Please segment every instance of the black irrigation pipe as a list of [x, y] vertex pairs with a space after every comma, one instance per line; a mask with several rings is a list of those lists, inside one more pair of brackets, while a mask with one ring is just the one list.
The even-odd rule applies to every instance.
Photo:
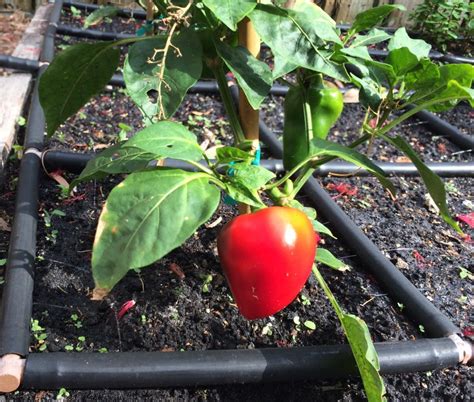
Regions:
[[[51, 150], [47, 150], [43, 156], [43, 162], [48, 172], [59, 169], [78, 174], [84, 169], [86, 165], [96, 154], [88, 153], [90, 154], [68, 152]], [[463, 176], [470, 177], [474, 177], [474, 162], [468, 162], [464, 163], [427, 163], [428, 167], [437, 174], [444, 177], [458, 177]], [[366, 176], [371, 174], [364, 169], [360, 169], [355, 165], [347, 162], [339, 161], [334, 161], [325, 164], [315, 171], [315, 176], [327, 176], [332, 174], [341, 175]], [[378, 162], [377, 164], [387, 175], [415, 176], [419, 176], [416, 166], [410, 163], [398, 163]], [[278, 159], [264, 159], [260, 162], [262, 166], [276, 173], [284, 173], [283, 162]], [[166, 159], [164, 166], [193, 171], [199, 170], [198, 168], [183, 161], [170, 159]]]
[[[13, 354], [24, 356], [28, 355], [30, 336], [30, 324], [32, 309], [32, 297], [34, 282], [34, 267], [36, 248], [36, 238], [38, 199], [38, 180], [41, 163], [38, 152], [42, 147], [44, 135], [45, 119], [38, 98], [38, 79], [32, 96], [24, 144], [25, 152], [21, 162], [16, 200], [14, 223], [11, 234], [0, 315], [0, 355]], [[58, 0], [53, 7], [45, 37], [42, 51], [40, 57], [40, 61], [47, 63], [53, 59], [55, 26], [60, 17], [62, 1]], [[41, 66], [38, 72], [38, 77], [45, 71], [46, 66]]]
[[[465, 134], [455, 127], [436, 115], [425, 110], [423, 110], [416, 113], [415, 116], [421, 120], [425, 122], [432, 132], [440, 135], [444, 136], [453, 143], [459, 146], [460, 148], [474, 151], [474, 135]], [[406, 109], [411, 109], [414, 107], [411, 106]]]
[[30, 59], [22, 58], [17, 57], [8, 55], [0, 54], [0, 67], [15, 69], [27, 72], [35, 73], [39, 69], [40, 65], [39, 61]]
[[97, 40], [108, 41], [127, 39], [137, 37], [135, 34], [127, 34], [112, 32], [107, 32], [89, 29], [77, 28], [65, 25], [58, 25], [57, 32], [59, 34], [68, 36], [72, 36], [80, 38], [97, 39]]
[[[26, 151], [21, 163], [14, 222], [7, 265], [0, 320], [0, 351], [3, 357], [0, 366], [0, 392], [12, 386], [10, 370], [19, 366], [10, 366], [4, 355], [19, 355], [24, 357], [24, 374], [19, 376], [23, 388], [35, 389], [68, 388], [137, 388], [167, 386], [191, 386], [234, 383], [303, 380], [325, 377], [344, 377], [357, 374], [356, 366], [348, 345], [317, 346], [311, 347], [162, 353], [158, 352], [73, 354], [67, 353], [28, 354], [29, 324], [31, 318], [38, 194], [38, 177], [45, 120], [38, 102], [36, 85], [31, 107], [26, 136]], [[418, 292], [410, 282], [392, 266], [386, 264], [387, 260], [313, 180], [305, 187], [310, 197], [323, 215], [327, 216], [343, 238], [356, 248], [362, 260], [375, 270], [374, 276], [389, 275], [382, 283], [394, 288], [395, 300], [403, 302], [425, 328], [428, 335], [442, 338], [377, 344], [382, 373], [389, 374], [454, 366], [461, 361], [468, 362], [472, 347], [455, 334], [460, 331]], [[55, 23], [59, 17], [62, 1], [56, 1], [41, 60], [50, 61]], [[275, 150], [276, 156], [281, 155], [281, 145], [263, 124], [261, 130], [262, 140]]]
[[[25, 389], [49, 389], [53, 388], [86, 389], [119, 388], [123, 389], [213, 385], [313, 380], [319, 378], [339, 378], [357, 375], [357, 368], [351, 351], [348, 345], [321, 346], [290, 348], [273, 348], [246, 350], [222, 350], [171, 352], [133, 352], [101, 354], [97, 353], [40, 353], [31, 354], [27, 361], [23, 385]], [[450, 339], [422, 339], [414, 341], [377, 343], [375, 347], [379, 356], [381, 374], [392, 374], [413, 371], [424, 371], [457, 365], [459, 357], [458, 350]]]

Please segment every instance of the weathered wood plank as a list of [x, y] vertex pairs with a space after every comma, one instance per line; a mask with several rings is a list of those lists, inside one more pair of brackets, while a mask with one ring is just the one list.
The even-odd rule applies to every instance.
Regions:
[[[27, 99], [32, 80], [32, 74], [14, 72], [7, 76], [0, 77], [0, 87], [2, 92], [0, 100], [0, 173], [2, 172], [15, 139], [16, 135], [17, 122], [23, 111], [24, 106]], [[44, 32], [46, 28], [49, 15], [52, 9], [52, 5], [46, 5], [39, 8], [30, 24], [26, 30], [20, 42], [13, 53], [13, 56], [37, 60], [40, 55]]]

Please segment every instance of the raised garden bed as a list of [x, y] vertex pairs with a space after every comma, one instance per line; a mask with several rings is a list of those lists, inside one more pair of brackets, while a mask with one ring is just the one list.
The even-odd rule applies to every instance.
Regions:
[[[36, 327], [30, 350], [37, 353], [45, 345], [48, 352], [70, 351], [99, 352], [150, 351], [174, 352], [182, 350], [241, 349], [342, 343], [344, 338], [334, 317], [330, 316], [327, 301], [311, 279], [302, 294], [289, 308], [270, 319], [249, 322], [239, 316], [229, 297], [229, 292], [216, 259], [215, 237], [222, 224], [215, 219], [222, 217], [224, 223], [235, 213], [226, 206], [218, 210], [206, 230], [200, 230], [180, 249], [173, 252], [150, 268], [129, 274], [117, 287], [110, 298], [100, 304], [90, 301], [87, 293], [93, 285], [89, 271], [91, 245], [100, 207], [113, 183], [109, 180], [79, 186], [78, 199], [63, 199], [55, 182], [44, 179], [40, 187], [40, 215], [37, 272], [32, 316], [44, 330]], [[472, 272], [472, 246], [456, 237], [437, 216], [427, 212], [419, 180], [399, 178], [396, 182], [401, 194], [395, 208], [375, 180], [367, 178], [337, 179], [323, 179], [323, 186], [343, 182], [358, 187], [358, 194], [349, 197], [333, 192], [338, 202], [371, 239], [435, 305], [468, 333], [470, 328], [467, 302], [472, 296], [468, 280], [460, 278], [457, 264]], [[326, 247], [347, 263], [351, 270], [343, 273], [323, 272], [342, 306], [365, 319], [376, 342], [407, 340], [423, 337], [424, 328], [404, 318], [404, 306], [391, 301], [349, 249], [337, 242], [327, 240]], [[292, 384], [244, 385], [133, 391], [70, 391], [71, 399], [168, 398], [224, 400], [327, 399], [359, 399], [363, 397], [361, 382], [357, 380], [345, 380], [340, 383], [315, 381]], [[103, 93], [63, 128], [61, 137], [47, 146], [81, 151], [98, 149], [114, 141], [115, 127], [106, 126], [110, 120], [125, 122], [135, 128], [140, 126], [137, 112], [126, 103], [117, 109], [121, 93]], [[384, 376], [390, 399], [417, 399], [470, 398], [469, 368], [459, 367], [425, 373]], [[189, 96], [177, 118], [193, 126], [226, 132], [226, 125], [216, 97]], [[404, 128], [410, 130], [410, 138], [426, 160], [470, 161], [469, 154], [439, 138], [435, 145], [425, 129], [413, 120]], [[468, 212], [471, 197], [468, 179], [452, 179], [451, 205], [455, 214]], [[349, 141], [350, 131], [360, 120], [356, 105], [350, 105], [332, 134]], [[267, 107], [268, 124], [277, 132], [282, 98], [272, 98]], [[219, 119], [216, 126], [206, 127], [206, 113], [190, 120], [187, 106], [196, 104]], [[55, 391], [19, 392], [17, 398], [54, 397]], [[122, 303], [135, 299], [136, 305], [120, 319], [117, 315]], [[381, 160], [396, 160], [401, 156], [388, 148], [378, 155]], [[8, 212], [13, 210], [13, 196], [6, 191], [2, 199]], [[5, 182], [5, 190], [11, 190], [17, 176], [13, 165], [9, 182]], [[118, 115], [111, 115], [106, 106], [113, 102]], [[88, 131], [94, 133], [94, 144], [83, 134]], [[309, 320], [316, 324], [314, 331], [303, 324]], [[43, 334], [47, 334], [46, 342], [39, 342]]]

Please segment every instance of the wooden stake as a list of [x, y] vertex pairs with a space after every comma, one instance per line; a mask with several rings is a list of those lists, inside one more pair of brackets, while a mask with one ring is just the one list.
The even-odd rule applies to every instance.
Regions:
[[[154, 18], [154, 4], [153, 0], [149, 0], [147, 1], [146, 14], [146, 25], [148, 22], [152, 22]], [[153, 34], [153, 30], [146, 32], [146, 36], [152, 36]]]
[[[252, 147], [253, 151], [258, 150], [259, 140], [259, 110], [254, 110], [251, 106], [242, 90], [239, 90], [239, 113], [241, 125], [244, 132], [245, 137], [253, 142]], [[239, 45], [247, 48], [252, 55], [258, 58], [260, 51], [260, 39], [251, 22], [247, 17], [238, 24], [238, 39]], [[239, 211], [241, 214], [246, 213], [250, 213], [250, 206], [243, 204], [239, 204]]]
[[[243, 91], [239, 91], [239, 114], [241, 117], [241, 124], [246, 138], [252, 140], [256, 141], [256, 146], [258, 145], [259, 131], [259, 110], [254, 110], [249, 103]], [[238, 24], [238, 41], [240, 46], [246, 47], [253, 56], [258, 57], [260, 52], [260, 38], [253, 27], [251, 22], [247, 17]]]
[[15, 354], [8, 354], [3, 356], [0, 360], [0, 392], [12, 392], [18, 389], [21, 383], [23, 377], [24, 369], [26, 364], [26, 360]]

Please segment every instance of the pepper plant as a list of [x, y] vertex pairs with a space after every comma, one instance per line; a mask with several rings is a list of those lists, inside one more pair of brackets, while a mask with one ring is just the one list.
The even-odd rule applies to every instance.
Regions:
[[[403, 8], [396, 5], [384, 5], [358, 14], [349, 32], [342, 34], [328, 15], [312, 2], [296, 1], [292, 9], [283, 8], [280, 1], [239, 0], [225, 3], [218, 0], [155, 0], [155, 17], [165, 29], [151, 35], [111, 42], [77, 44], [59, 53], [40, 80], [40, 99], [47, 119], [47, 134], [52, 135], [60, 125], [106, 85], [119, 65], [120, 46], [130, 46], [123, 68], [126, 90], [143, 114], [145, 128], [126, 141], [120, 142], [96, 156], [71, 185], [113, 174], [127, 174], [124, 180], [112, 190], [102, 210], [93, 246], [92, 271], [96, 286], [92, 297], [101, 299], [132, 269], [148, 266], [179, 246], [213, 215], [221, 200], [221, 193], [252, 208], [254, 213], [237, 218], [225, 227], [218, 241], [221, 260], [232, 290], [243, 313], [250, 318], [271, 314], [286, 306], [300, 291], [312, 269], [317, 279], [328, 296], [346, 333], [370, 400], [380, 400], [384, 393], [377, 357], [366, 325], [361, 319], [342, 311], [314, 263], [314, 258], [335, 268], [342, 266], [326, 249], [317, 251], [318, 233], [332, 236], [331, 231], [316, 219], [316, 210], [302, 206], [295, 197], [317, 167], [335, 158], [341, 158], [369, 171], [394, 195], [395, 188], [382, 170], [357, 148], [380, 137], [406, 154], [417, 167], [443, 218], [459, 232], [459, 227], [449, 214], [443, 183], [423, 162], [403, 137], [390, 135], [390, 130], [420, 110], [447, 110], [463, 99], [474, 104], [472, 86], [474, 67], [461, 64], [439, 66], [429, 60], [430, 45], [410, 38], [403, 27], [391, 35], [375, 27], [393, 10]], [[259, 145], [246, 139], [234, 105], [226, 76], [230, 71], [253, 109], [259, 109], [275, 80], [284, 80], [290, 87], [285, 107], [284, 154], [286, 173], [280, 177], [259, 165]], [[172, 118], [187, 92], [198, 80], [216, 78], [234, 137], [234, 143], [217, 149], [216, 158], [211, 161], [198, 144], [196, 136]], [[326, 87], [328, 79], [355, 84], [360, 88], [360, 101], [366, 112], [359, 139], [351, 144], [343, 145], [326, 140], [326, 136], [342, 110], [341, 95]], [[237, 46], [237, 25], [248, 18], [273, 56], [273, 67], [251, 55], [246, 48]], [[252, 272], [233, 261], [227, 253], [248, 253], [263, 244], [268, 253]], [[245, 228], [257, 223], [271, 227], [277, 221], [289, 229], [274, 231], [259, 243], [245, 243]], [[273, 251], [284, 260], [289, 254], [283, 250], [290, 243], [295, 257], [279, 268], [279, 280], [272, 279]], [[383, 62], [372, 60], [367, 46], [388, 41], [388, 55]], [[161, 161], [168, 158], [186, 161], [195, 171], [163, 167]], [[285, 300], [280, 306], [265, 297], [272, 292], [281, 291]], [[259, 293], [256, 283], [270, 291]], [[284, 278], [298, 277], [295, 283]]]

